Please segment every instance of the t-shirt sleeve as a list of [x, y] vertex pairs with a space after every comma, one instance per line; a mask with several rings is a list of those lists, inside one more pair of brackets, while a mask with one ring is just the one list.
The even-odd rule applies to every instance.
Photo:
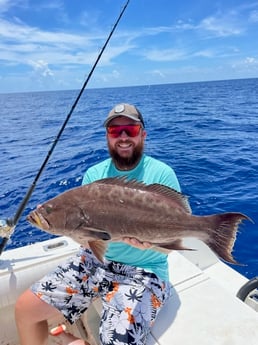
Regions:
[[110, 163], [110, 159], [107, 159], [87, 169], [87, 170], [84, 175], [82, 182], [82, 185], [91, 183], [98, 180], [108, 177], [109, 176], [107, 176]]
[[155, 159], [149, 159], [148, 164], [145, 169], [145, 178], [146, 178], [144, 182], [148, 184], [157, 183], [161, 184], [176, 190], [176, 191], [181, 192], [181, 190], [179, 182], [175, 172], [171, 167], [163, 162], [159, 161]]
[[94, 181], [93, 179], [92, 181], [92, 177], [88, 169], [84, 175], [82, 182], [82, 185], [88, 184]]
[[163, 173], [161, 174], [160, 181], [159, 183], [165, 185], [178, 191], [179, 192], [181, 192], [181, 188], [177, 177], [173, 169], [169, 167], [165, 168], [167, 169], [164, 169]]
[[[160, 178], [160, 182], [159, 183], [167, 186], [174, 189], [179, 192], [181, 192], [181, 188], [179, 182], [175, 173], [173, 169], [168, 166], [163, 170], [163, 171]], [[189, 211], [190, 213], [191, 211], [191, 207], [189, 201], [187, 200]]]

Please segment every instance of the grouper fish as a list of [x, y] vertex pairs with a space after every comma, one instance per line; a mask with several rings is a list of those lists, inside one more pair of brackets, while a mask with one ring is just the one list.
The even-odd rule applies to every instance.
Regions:
[[207, 244], [217, 256], [230, 263], [236, 263], [231, 253], [234, 245], [239, 224], [245, 219], [249, 219], [246, 215], [239, 213], [224, 213], [204, 216], [192, 215], [187, 198], [182, 194], [168, 187], [158, 184], [147, 185], [136, 181], [128, 181], [123, 178], [107, 178], [85, 185], [71, 189], [40, 205], [27, 216], [27, 220], [35, 226], [51, 234], [68, 236], [83, 245], [88, 245], [99, 260], [103, 260], [108, 242], [120, 241], [125, 237], [131, 237], [143, 242], [148, 242], [153, 245], [152, 249], [167, 253], [173, 250], [182, 250], [191, 249], [183, 247], [182, 240], [187, 237], [195, 237]]

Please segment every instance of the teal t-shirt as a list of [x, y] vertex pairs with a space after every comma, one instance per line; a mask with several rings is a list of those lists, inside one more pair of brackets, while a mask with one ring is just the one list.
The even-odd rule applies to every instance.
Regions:
[[[134, 169], [127, 171], [118, 170], [113, 163], [111, 157], [99, 163], [88, 169], [84, 176], [82, 184], [87, 184], [103, 178], [125, 176], [129, 179], [135, 179], [146, 184], [159, 183], [180, 191], [180, 186], [174, 170], [164, 163], [147, 155], [143, 155], [143, 156], [138, 164]], [[169, 280], [168, 273], [168, 268], [167, 255], [150, 249], [144, 250], [139, 249], [122, 242], [117, 242], [109, 244], [105, 257], [109, 260], [118, 262], [133, 266], [139, 267], [154, 273], [163, 280]]]

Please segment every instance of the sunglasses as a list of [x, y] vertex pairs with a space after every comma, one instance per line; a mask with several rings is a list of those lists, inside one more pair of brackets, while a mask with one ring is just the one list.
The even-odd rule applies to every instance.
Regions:
[[141, 124], [134, 124], [132, 125], [113, 125], [107, 127], [107, 134], [112, 138], [117, 138], [124, 132], [130, 137], [136, 137], [139, 133], [141, 128], [142, 128]]

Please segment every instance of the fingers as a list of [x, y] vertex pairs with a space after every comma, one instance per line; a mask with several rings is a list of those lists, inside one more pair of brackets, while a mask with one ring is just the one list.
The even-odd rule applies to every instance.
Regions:
[[132, 246], [136, 247], [140, 249], [150, 249], [152, 246], [152, 244], [148, 242], [142, 242], [135, 238], [128, 237], [124, 237], [123, 240], [126, 243]]

